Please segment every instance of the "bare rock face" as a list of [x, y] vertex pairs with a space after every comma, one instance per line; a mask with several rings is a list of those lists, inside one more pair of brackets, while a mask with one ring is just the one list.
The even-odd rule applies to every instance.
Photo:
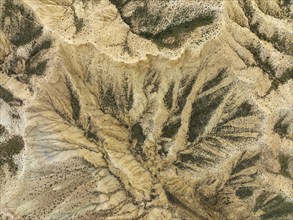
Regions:
[[0, 200], [0, 219], [48, 219], [53, 220], [140, 219], [145, 220], [162, 219], [206, 219], [210, 220], [259, 219], [293, 219], [293, 35], [293, 3], [289, 0], [145, 0], [2, 0], [0, 4]]

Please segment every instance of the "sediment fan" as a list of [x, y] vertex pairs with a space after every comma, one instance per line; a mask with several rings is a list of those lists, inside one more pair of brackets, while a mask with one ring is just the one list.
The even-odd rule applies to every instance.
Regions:
[[292, 1], [284, 0], [177, 0], [98, 0], [2, 0], [0, 7], [0, 219], [77, 219], [81, 220], [112, 219], [211, 219], [293, 219], [293, 117], [292, 110], [293, 72]]

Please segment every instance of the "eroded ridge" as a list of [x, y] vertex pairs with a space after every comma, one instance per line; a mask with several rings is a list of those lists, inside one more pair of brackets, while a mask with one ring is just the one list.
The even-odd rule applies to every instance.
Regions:
[[274, 0], [267, 2], [259, 0], [189, 1], [151, 1], [106, 1], [76, 0], [72, 1], [22, 0], [6, 0], [1, 2], [0, 61], [0, 217], [4, 219], [208, 219], [293, 219], [293, 196], [292, 89], [293, 85], [292, 28], [292, 2], [283, 0]]

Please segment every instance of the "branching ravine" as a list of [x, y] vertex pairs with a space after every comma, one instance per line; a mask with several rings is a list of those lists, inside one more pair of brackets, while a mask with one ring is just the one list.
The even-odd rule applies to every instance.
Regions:
[[[108, 1], [74, 0], [68, 3], [40, 0], [23, 2], [19, 0], [4, 0], [6, 4], [0, 4], [4, 12], [0, 34], [0, 69], [6, 74], [0, 87], [0, 191], [1, 197], [0, 206], [13, 211], [18, 219], [89, 219], [139, 219], [143, 220], [158, 219], [205, 219], [210, 220], [231, 219], [291, 219], [293, 167], [291, 114], [292, 66], [290, 27], [283, 7], [289, 7], [290, 3], [275, 2], [281, 7], [274, 9], [274, 3], [264, 3], [257, 0], [173, 1]], [[0, 220], [5, 214], [0, 209]], [[29, 26], [33, 32], [25, 32]]]

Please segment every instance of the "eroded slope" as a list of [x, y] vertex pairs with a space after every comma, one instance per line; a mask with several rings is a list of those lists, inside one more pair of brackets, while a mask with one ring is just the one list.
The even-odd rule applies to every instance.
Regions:
[[293, 201], [292, 93], [292, 3], [274, 0], [267, 3], [255, 0], [199, 1], [89, 1], [6, 0], [1, 2], [0, 59], [0, 83], [1, 116], [0, 139], [1, 217], [11, 219], [221, 219], [292, 219]]

